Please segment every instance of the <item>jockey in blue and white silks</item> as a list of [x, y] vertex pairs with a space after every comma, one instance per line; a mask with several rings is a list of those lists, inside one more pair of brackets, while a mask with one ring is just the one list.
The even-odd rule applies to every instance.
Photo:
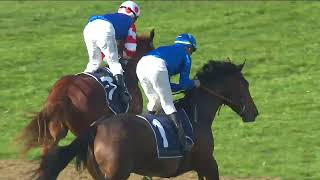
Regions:
[[[138, 62], [136, 72], [137, 70], [137, 75], [143, 89], [148, 99], [147, 109], [151, 113], [157, 111], [162, 107], [164, 111], [170, 118], [173, 122], [178, 130], [179, 139], [183, 146], [185, 142], [183, 129], [181, 128], [181, 124], [176, 116], [176, 109], [173, 102], [172, 91], [188, 90], [189, 89], [200, 86], [200, 80], [190, 80], [189, 76], [191, 67], [191, 54], [196, 51], [196, 39], [190, 34], [182, 34], [177, 36], [174, 45], [164, 46], [158, 48], [150, 52], [146, 55]], [[180, 74], [179, 84], [170, 83], [170, 77], [177, 74]]]
[[123, 57], [127, 59], [131, 58], [135, 54], [136, 48], [136, 29], [134, 24], [140, 14], [140, 8], [135, 2], [131, 1], [125, 1], [119, 6], [118, 13], [114, 13], [102, 15], [98, 15], [90, 17], [88, 23], [85, 27], [83, 32], [84, 38], [88, 53], [89, 57], [89, 61], [86, 68], [83, 72], [94, 72], [101, 66], [102, 60], [106, 62], [109, 66], [110, 70], [115, 77], [117, 84], [124, 92], [123, 99], [128, 100], [131, 98], [124, 83], [123, 76], [123, 70], [119, 62], [117, 44], [117, 40], [125, 40], [125, 46], [123, 54]]

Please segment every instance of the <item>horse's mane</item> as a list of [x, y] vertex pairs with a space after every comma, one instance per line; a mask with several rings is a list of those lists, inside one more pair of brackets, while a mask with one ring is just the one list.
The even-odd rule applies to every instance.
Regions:
[[216, 79], [220, 79], [225, 76], [239, 72], [240, 72], [238, 66], [229, 61], [222, 61], [210, 60], [209, 62], [204, 65], [203, 66], [196, 74], [196, 78], [197, 76], [202, 82], [211, 81]]
[[[210, 60], [209, 62], [202, 66], [202, 68], [196, 73], [196, 77], [201, 80], [201, 83], [211, 81], [218, 80], [224, 77], [235, 73], [240, 72], [240, 70], [237, 65], [227, 60], [227, 61], [224, 60], [220, 61], [214, 60]], [[192, 94], [192, 89], [190, 90], [182, 92], [186, 95], [174, 101], [176, 107], [179, 108], [184, 108], [187, 112], [191, 111], [191, 107], [190, 98]]]
[[143, 41], [151, 39], [150, 38], [150, 34], [148, 33], [141, 33], [143, 34], [138, 34], [137, 36], [137, 40]]

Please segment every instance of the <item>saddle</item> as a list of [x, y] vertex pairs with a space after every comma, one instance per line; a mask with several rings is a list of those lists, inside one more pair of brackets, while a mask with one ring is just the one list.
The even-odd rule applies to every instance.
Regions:
[[[149, 125], [153, 131], [156, 144], [157, 144], [157, 155], [159, 159], [168, 158], [180, 158], [184, 156], [184, 152], [181, 148], [181, 146], [177, 133], [176, 129], [173, 123], [166, 114], [157, 115], [146, 113], [148, 114], [138, 115], [137, 116], [145, 120]], [[183, 130], [184, 128], [187, 143], [192, 146], [194, 142], [193, 128], [189, 118], [186, 113], [183, 109], [178, 110], [179, 117], [182, 124]]]
[[84, 74], [91, 77], [97, 81], [101, 86], [104, 89], [105, 93], [106, 104], [107, 104], [109, 109], [115, 114], [123, 113], [127, 113], [129, 108], [129, 103], [125, 103], [121, 101], [121, 92], [120, 88], [118, 88], [116, 84], [117, 84], [115, 79], [113, 75], [108, 67], [100, 67], [96, 72], [92, 73], [83, 72], [79, 74]]

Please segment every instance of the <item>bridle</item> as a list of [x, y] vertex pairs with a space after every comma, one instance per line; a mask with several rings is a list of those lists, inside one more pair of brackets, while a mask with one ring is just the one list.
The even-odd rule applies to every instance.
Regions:
[[[218, 98], [223, 101], [223, 104], [229, 104], [231, 106], [237, 107], [237, 105], [228, 98], [206, 87], [202, 85], [197, 89], [200, 89], [208, 93], [209, 94], [214, 96]], [[199, 122], [198, 121], [198, 107], [196, 103], [193, 110], [193, 113], [194, 111], [193, 118], [195, 123]], [[246, 107], [244, 104], [238, 111], [239, 116], [242, 116], [246, 111]], [[185, 92], [183, 91], [179, 91], [171, 94], [175, 95], [178, 94]], [[220, 110], [221, 106], [220, 104], [218, 112]]]
[[[211, 90], [208, 88], [202, 85], [199, 88], [203, 90], [209, 94], [214, 96], [218, 98], [223, 101], [223, 104], [227, 104], [231, 105], [235, 107], [237, 107], [237, 105], [230, 100], [231, 99], [225, 97], [225, 96], [219, 94], [212, 90]], [[239, 109], [238, 113], [240, 116], [244, 114], [246, 112], [246, 108], [245, 103], [241, 108], [240, 106], [240, 111]]]

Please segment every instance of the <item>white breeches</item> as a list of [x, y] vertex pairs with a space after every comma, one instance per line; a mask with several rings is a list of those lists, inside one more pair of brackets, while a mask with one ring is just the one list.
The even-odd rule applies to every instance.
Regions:
[[173, 102], [173, 98], [169, 80], [168, 72], [166, 66], [165, 61], [159, 58], [152, 56], [145, 56], [138, 62], [136, 70], [138, 78], [145, 93], [148, 99], [147, 109], [150, 111], [155, 111], [159, 110], [162, 105], [162, 108], [166, 114], [170, 114], [177, 111]]
[[103, 52], [105, 56], [104, 60], [108, 64], [111, 71], [114, 75], [119, 74], [123, 74], [123, 71], [118, 59], [118, 55], [117, 44], [115, 36], [115, 31], [113, 26], [110, 22], [102, 20], [96, 20], [87, 24], [83, 32], [84, 38], [88, 53], [89, 57], [89, 61], [85, 70], [85, 72], [93, 72], [97, 70], [100, 66], [102, 62], [101, 52]]

